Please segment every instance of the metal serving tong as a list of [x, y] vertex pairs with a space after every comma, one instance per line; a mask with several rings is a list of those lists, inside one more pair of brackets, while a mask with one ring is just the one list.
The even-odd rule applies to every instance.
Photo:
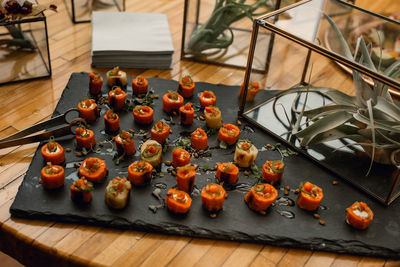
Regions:
[[[68, 121], [67, 115], [71, 112], [75, 111], [79, 113], [78, 109], [74, 108], [66, 111], [65, 113], [43, 122], [34, 125], [18, 132], [12, 135], [0, 140], [0, 149], [4, 148], [9, 147], [31, 143], [39, 142], [44, 140], [48, 140], [52, 136], [57, 137], [64, 136], [68, 134], [74, 134], [72, 128], [75, 124], [80, 123], [87, 125], [85, 120], [81, 118], [76, 118]], [[42, 130], [46, 130], [43, 133], [33, 134]], [[54, 128], [58, 126], [62, 127]]]

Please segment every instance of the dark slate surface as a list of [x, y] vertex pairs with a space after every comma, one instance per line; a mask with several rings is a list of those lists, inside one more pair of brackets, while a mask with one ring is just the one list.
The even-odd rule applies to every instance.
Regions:
[[[66, 178], [64, 187], [55, 191], [45, 191], [39, 183], [40, 169], [45, 165], [38, 149], [10, 210], [13, 216], [28, 218], [56, 220], [85, 224], [93, 224], [119, 228], [127, 228], [161, 233], [214, 238], [239, 241], [256, 242], [273, 245], [373, 256], [400, 258], [400, 204], [397, 199], [389, 208], [373, 201], [342, 180], [339, 185], [332, 185], [332, 181], [339, 179], [301, 155], [288, 158], [282, 185], [287, 185], [296, 189], [301, 182], [307, 180], [320, 186], [325, 190], [321, 208], [317, 211], [326, 222], [325, 226], [320, 225], [311, 212], [304, 211], [295, 206], [287, 206], [277, 203], [267, 211], [265, 217], [248, 209], [243, 199], [248, 184], [253, 184], [257, 181], [240, 173], [238, 189], [228, 191], [229, 197], [225, 200], [224, 208], [214, 220], [202, 209], [200, 196], [194, 193], [191, 211], [185, 216], [175, 216], [162, 208], [154, 214], [147, 206], [157, 205], [158, 201], [151, 194], [154, 187], [165, 184], [170, 188], [175, 185], [175, 178], [167, 174], [163, 177], [154, 177], [150, 186], [132, 189], [128, 206], [124, 210], [119, 211], [108, 208], [104, 201], [104, 192], [107, 182], [114, 177], [127, 175], [127, 166], [139, 157], [135, 156], [117, 166], [113, 163], [111, 153], [107, 152], [108, 144], [97, 154], [91, 152], [89, 156], [97, 156], [106, 160], [109, 174], [103, 183], [96, 185], [93, 200], [89, 205], [77, 205], [70, 200], [69, 187], [77, 176], [77, 169], [72, 166], [76, 162], [81, 162], [83, 158], [76, 157], [74, 152], [66, 153]], [[235, 123], [238, 104], [238, 86], [216, 85], [198, 82], [192, 102], [198, 104], [198, 93], [204, 90], [213, 90], [217, 96], [217, 105], [222, 109], [224, 123]], [[59, 114], [76, 105], [81, 98], [87, 95], [88, 73], [73, 73], [53, 115]], [[374, 221], [366, 231], [355, 230], [345, 223], [345, 210], [355, 201], [366, 201], [375, 213]], [[168, 90], [174, 90], [178, 87], [176, 81], [153, 78], [148, 81], [160, 98], [155, 100], [155, 120], [169, 117], [162, 111], [161, 96]], [[259, 149], [267, 143], [274, 144], [278, 141], [258, 130], [250, 128], [243, 122], [240, 138], [250, 138]], [[234, 148], [230, 148], [226, 150], [212, 149], [212, 158], [191, 159], [193, 164], [214, 166], [215, 162], [233, 161]], [[182, 127], [177, 123], [171, 126], [173, 133], [169, 140], [176, 140], [181, 132], [189, 132], [199, 127], [205, 127], [205, 122], [196, 119], [191, 127]], [[201, 189], [205, 184], [215, 180], [215, 171], [204, 174], [198, 172], [196, 178], [196, 187]], [[259, 167], [268, 159], [279, 159], [278, 151], [259, 151], [256, 163]], [[131, 112], [121, 112], [123, 129], [140, 129], [133, 121]], [[92, 125], [97, 141], [106, 141], [109, 137], [103, 133], [103, 120]], [[65, 147], [73, 148], [73, 136], [57, 140]], [[209, 147], [217, 147], [217, 142], [216, 135], [209, 137]], [[295, 215], [293, 220], [281, 215], [283, 211], [288, 211]], [[172, 146], [164, 155], [164, 160], [171, 160]], [[142, 143], [142, 137], [136, 135], [135, 142], [137, 147]], [[297, 197], [292, 190], [288, 196], [294, 201]], [[279, 187], [279, 196], [283, 196], [283, 188]], [[107, 88], [103, 87], [103, 93], [107, 93]], [[273, 94], [265, 90], [264, 94]], [[161, 193], [165, 197], [166, 189]], [[177, 115], [173, 121], [178, 122]], [[102, 115], [106, 111], [103, 106]]]

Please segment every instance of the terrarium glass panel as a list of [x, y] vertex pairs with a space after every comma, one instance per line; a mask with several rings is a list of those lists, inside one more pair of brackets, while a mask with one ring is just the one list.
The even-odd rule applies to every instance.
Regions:
[[[400, 26], [399, 22], [382, 17], [339, 1], [328, 0], [324, 1], [304, 1], [296, 6], [279, 11], [275, 14], [265, 16], [256, 20], [255, 37], [252, 41], [256, 49], [248, 51], [252, 60], [256, 57], [258, 47], [264, 45], [258, 42], [258, 37], [267, 34], [273, 36], [270, 45], [266, 73], [252, 72], [252, 65], [248, 65], [244, 79], [242, 106], [239, 111], [246, 119], [264, 129], [282, 141], [290, 144], [322, 166], [327, 168], [382, 203], [389, 204], [400, 195], [399, 181], [400, 149], [400, 108], [393, 98], [400, 88], [400, 62], [395, 42], [400, 39]], [[334, 12], [343, 4], [347, 12]]]
[[0, 84], [45, 77], [49, 77], [51, 74], [51, 70], [48, 44], [46, 19], [44, 15], [39, 15], [38, 17], [7, 22], [0, 23], [0, 70]]
[[125, 11], [125, 0], [64, 0], [68, 11], [71, 16], [73, 23], [91, 22], [91, 17], [92, 11], [117, 11], [117, 12], [121, 11]]

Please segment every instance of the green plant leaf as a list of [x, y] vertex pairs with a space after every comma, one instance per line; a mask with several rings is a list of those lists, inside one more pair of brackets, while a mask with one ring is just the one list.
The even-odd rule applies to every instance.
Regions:
[[377, 97], [377, 101], [374, 107], [376, 109], [382, 112], [383, 112], [392, 118], [400, 123], [400, 109], [397, 105], [392, 102], [387, 101], [387, 99], [383, 97], [379, 96]]
[[325, 142], [339, 139], [343, 138], [347, 138], [352, 140], [357, 139], [361, 139], [362, 136], [358, 133], [358, 128], [353, 126], [347, 125], [341, 125], [337, 127], [319, 134], [314, 137], [309, 143], [309, 145], [322, 143]]
[[328, 106], [324, 106], [317, 108], [305, 111], [304, 114], [304, 116], [311, 119], [312, 120], [316, 119], [318, 117], [322, 117], [331, 113], [333, 113], [337, 111], [349, 111], [349, 112], [353, 111], [355, 112], [356, 111], [356, 107], [354, 107], [343, 105], [326, 105]]
[[372, 133], [372, 149], [370, 165], [368, 170], [366, 176], [368, 176], [372, 168], [373, 162], [373, 160], [375, 156], [376, 147], [375, 128], [375, 124], [373, 114], [372, 101], [370, 98], [367, 102], [368, 111], [370, 119], [370, 125]]
[[325, 17], [330, 24], [334, 30], [339, 41], [346, 57], [351, 60], [353, 60], [353, 56], [351, 52], [350, 48], [347, 43], [341, 32], [337, 26], [331, 18], [326, 14], [324, 14]]

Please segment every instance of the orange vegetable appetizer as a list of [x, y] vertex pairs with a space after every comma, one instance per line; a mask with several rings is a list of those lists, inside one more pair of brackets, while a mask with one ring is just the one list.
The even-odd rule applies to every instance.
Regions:
[[244, 199], [247, 204], [249, 208], [257, 212], [264, 214], [266, 209], [274, 202], [278, 195], [278, 192], [272, 185], [268, 184], [256, 184], [256, 185], [251, 188], [251, 189], [246, 195]]
[[110, 107], [111, 108], [116, 111], [123, 109], [127, 97], [125, 92], [119, 87], [113, 87], [113, 89], [109, 92], [108, 97], [108, 103]]
[[77, 143], [78, 146], [84, 148], [89, 149], [96, 145], [95, 137], [93, 131], [90, 130], [83, 126], [81, 126], [75, 129], [75, 136]]
[[223, 163], [218, 165], [216, 174], [216, 178], [221, 182], [227, 183], [229, 184], [233, 184], [237, 183], [239, 174], [239, 170], [237, 166], [234, 164], [230, 162], [226, 162], [228, 163]]
[[262, 168], [262, 177], [264, 181], [271, 184], [280, 183], [284, 172], [285, 165], [281, 160], [278, 160], [274, 161], [266, 161]]
[[220, 128], [218, 136], [218, 140], [226, 143], [229, 145], [233, 145], [238, 139], [240, 132], [239, 128], [236, 126], [232, 124], [225, 124]]
[[[254, 101], [255, 96], [256, 96], [260, 89], [259, 83], [257, 82], [249, 82], [248, 91], [247, 90], [246, 101], [248, 102], [250, 102]], [[244, 83], [242, 83], [240, 88], [239, 97], [240, 98], [242, 97], [244, 90]]]
[[181, 190], [190, 194], [193, 190], [194, 186], [196, 173], [195, 171], [195, 167], [190, 165], [185, 165], [187, 166], [179, 167], [177, 169], [176, 175], [177, 183], [177, 187], [180, 191]]
[[181, 124], [186, 125], [190, 125], [193, 123], [194, 117], [194, 110], [190, 102], [179, 108], [179, 117]]
[[107, 172], [107, 170], [106, 165], [104, 160], [97, 158], [91, 157], [84, 160], [79, 168], [78, 172], [79, 176], [80, 177], [84, 176], [88, 181], [93, 182], [99, 182], [106, 176]]
[[82, 203], [88, 203], [91, 201], [92, 197], [93, 185], [91, 182], [87, 181], [85, 177], [81, 177], [81, 178], [77, 180], [71, 185], [70, 189], [71, 195], [71, 199], [74, 201]]
[[208, 139], [207, 135], [203, 129], [199, 128], [198, 128], [193, 132], [191, 134], [191, 145], [194, 149], [201, 150], [205, 150], [208, 146]]
[[162, 121], [157, 121], [153, 126], [151, 129], [151, 139], [156, 141], [161, 144], [165, 143], [166, 139], [169, 137], [170, 131], [170, 126], [166, 123]]
[[215, 94], [211, 91], [203, 91], [200, 95], [200, 97], [199, 98], [201, 107], [211, 106], [215, 106], [216, 104], [216, 98]]
[[41, 149], [41, 153], [43, 158], [45, 162], [50, 162], [53, 164], [60, 164], [64, 162], [65, 160], [65, 155], [64, 150], [62, 146], [56, 142], [53, 136], [51, 136], [47, 144], [43, 145]]
[[173, 189], [169, 189], [167, 193], [166, 202], [166, 203], [168, 210], [174, 213], [180, 214], [184, 214], [188, 212], [190, 208], [192, 200], [189, 195], [185, 192], [180, 190]]
[[128, 178], [133, 185], [137, 186], [141, 186], [145, 185], [151, 181], [153, 167], [150, 163], [143, 161], [135, 161], [135, 162], [131, 164], [128, 168]]
[[186, 75], [179, 81], [178, 92], [181, 95], [185, 98], [189, 98], [193, 96], [195, 86], [195, 82], [192, 80], [191, 76], [187, 75]]
[[103, 82], [103, 78], [101, 75], [97, 75], [93, 73], [90, 73], [89, 76], [90, 80], [89, 81], [89, 90], [90, 94], [94, 95], [98, 95], [100, 92], [101, 94], [101, 90]]
[[87, 121], [92, 122], [90, 121], [95, 121], [98, 117], [100, 113], [99, 109], [94, 99], [88, 99], [80, 102], [79, 101], [78, 108], [80, 115], [80, 117], [84, 118]]
[[190, 163], [191, 155], [185, 149], [177, 148], [172, 152], [172, 165], [176, 168], [182, 166], [184, 166]]
[[355, 202], [348, 208], [347, 209], [346, 222], [356, 229], [364, 230], [365, 229], [369, 226], [373, 219], [374, 215], [372, 211], [365, 202]]
[[127, 77], [125, 72], [120, 70], [119, 67], [114, 67], [114, 68], [106, 73], [107, 81], [107, 85], [111, 87], [115, 86], [119, 86], [124, 87], [127, 85]]
[[133, 111], [134, 121], [139, 124], [148, 125], [146, 124], [151, 124], [153, 121], [154, 112], [152, 108], [148, 106], [141, 106], [139, 105], [135, 107]]
[[163, 95], [163, 110], [168, 113], [169, 113], [173, 111], [178, 111], [179, 109], [183, 104], [184, 100], [182, 96], [176, 92], [173, 92], [171, 91]]
[[104, 115], [104, 119], [105, 129], [106, 131], [111, 133], [116, 132], [118, 131], [120, 127], [120, 123], [119, 116], [111, 110], [107, 110], [106, 114]]
[[150, 163], [153, 167], [156, 167], [161, 164], [162, 158], [162, 147], [157, 141], [153, 140], [147, 140], [146, 142], [142, 144], [141, 148], [141, 153], [140, 155], [141, 159], [145, 161]]
[[234, 156], [234, 161], [239, 167], [243, 167], [247, 168], [254, 164], [256, 158], [258, 154], [258, 149], [252, 144], [250, 140], [239, 140], [236, 145], [236, 148]]
[[136, 95], [145, 94], [147, 93], [148, 87], [148, 83], [147, 79], [142, 76], [138, 76], [132, 80], [132, 93]]
[[222, 119], [221, 112], [219, 109], [219, 108], [212, 106], [206, 106], [204, 110], [204, 114], [206, 122], [206, 124], [209, 128], [216, 129], [220, 128], [222, 124]]
[[323, 194], [322, 189], [315, 185], [310, 183], [311, 182], [307, 182], [300, 186], [300, 193], [297, 200], [297, 203], [300, 208], [311, 211], [318, 209], [318, 208], [323, 197]]
[[201, 194], [202, 204], [204, 208], [210, 212], [216, 212], [222, 209], [223, 208], [223, 204], [226, 197], [226, 192], [224, 188], [220, 185], [213, 183], [209, 184], [208, 184], [202, 189]]
[[124, 208], [127, 204], [128, 199], [131, 188], [131, 185], [130, 181], [125, 178], [116, 177], [110, 181], [105, 190], [105, 201], [107, 205], [115, 209], [120, 209]]
[[122, 130], [121, 133], [116, 136], [115, 136], [114, 140], [116, 144], [117, 150], [117, 152], [120, 154], [124, 154], [124, 152], [126, 156], [130, 156], [135, 154], [136, 152], [136, 150], [134, 142], [134, 138], [132, 133], [128, 131]]
[[41, 173], [41, 182], [44, 188], [49, 189], [53, 189], [61, 187], [64, 185], [64, 168], [58, 165], [54, 165], [53, 166], [51, 162], [48, 162], [46, 166], [42, 168]]

